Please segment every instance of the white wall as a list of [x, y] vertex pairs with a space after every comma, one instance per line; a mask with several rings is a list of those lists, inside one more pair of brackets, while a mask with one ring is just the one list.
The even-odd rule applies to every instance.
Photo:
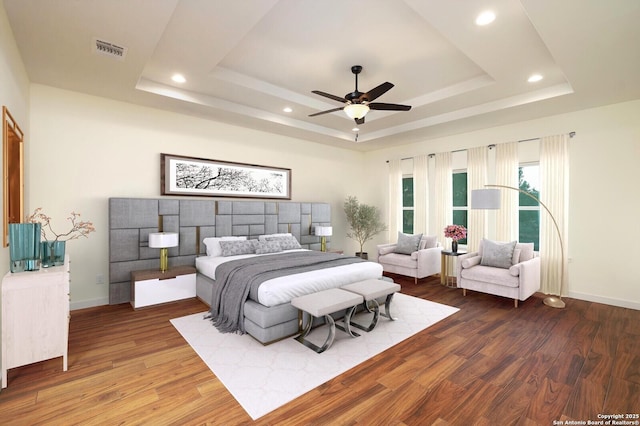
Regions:
[[[25, 135], [25, 151], [29, 147], [29, 80], [17, 47], [3, 6], [0, 5], [0, 104], [6, 106], [14, 119]], [[0, 277], [9, 271], [9, 249], [0, 245]], [[4, 197], [2, 184], [0, 186], [0, 201]], [[3, 210], [0, 209], [0, 215], [4, 215]], [[2, 151], [0, 151], [0, 158], [3, 156]]]
[[107, 284], [96, 285], [97, 274], [108, 278], [108, 197], [160, 197], [160, 153], [166, 153], [287, 168], [292, 168], [292, 201], [319, 201], [331, 203], [334, 231], [331, 248], [343, 248], [347, 252], [356, 252], [356, 243], [345, 238], [346, 226], [342, 204], [347, 195], [359, 195], [364, 154], [351, 151], [255, 131], [206, 120], [33, 84], [31, 90], [31, 149], [27, 160], [31, 171], [27, 180], [30, 195], [26, 203], [29, 208], [43, 207], [46, 213], [53, 218], [55, 229], [65, 230], [69, 226], [65, 219], [72, 210], [81, 213], [82, 219], [92, 221], [98, 231], [87, 238], [66, 243], [72, 262], [72, 309], [108, 303]]
[[[640, 227], [637, 223], [640, 213], [640, 192], [635, 174], [640, 160], [640, 100], [628, 102], [473, 132], [367, 153], [366, 168], [372, 201], [386, 212], [388, 201], [386, 160], [439, 152], [451, 151], [492, 144], [576, 131], [576, 136], [570, 141], [570, 162], [569, 271], [568, 296], [588, 300], [640, 309], [640, 268], [635, 267], [635, 260], [640, 258]], [[380, 234], [375, 243], [387, 242], [388, 237]], [[434, 234], [439, 230], [430, 230]]]

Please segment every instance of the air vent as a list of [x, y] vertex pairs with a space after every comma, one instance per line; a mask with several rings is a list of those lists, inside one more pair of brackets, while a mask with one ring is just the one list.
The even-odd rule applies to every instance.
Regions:
[[122, 61], [125, 57], [127, 52], [127, 48], [119, 46], [113, 43], [102, 40], [96, 38], [94, 40], [95, 52], [99, 54], [114, 58]]

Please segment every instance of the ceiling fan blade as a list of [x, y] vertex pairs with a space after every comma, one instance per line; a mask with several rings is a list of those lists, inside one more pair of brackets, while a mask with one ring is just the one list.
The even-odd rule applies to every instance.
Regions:
[[346, 103], [347, 101], [345, 98], [334, 95], [324, 92], [316, 90], [315, 90], [311, 92], [331, 99], [340, 102]]
[[324, 114], [331, 113], [337, 111], [343, 110], [343, 107], [340, 107], [336, 108], [319, 112], [312, 114], [309, 115], [309, 117], [312, 117]]
[[405, 105], [385, 103], [369, 103], [368, 105], [370, 109], [375, 110], [383, 110], [404, 111], [409, 111], [411, 108], [411, 106]]
[[361, 125], [365, 123], [365, 117], [361, 117], [363, 118], [355, 118], [354, 120], [357, 125]]
[[395, 86], [391, 82], [386, 82], [381, 84], [373, 89], [367, 92], [360, 97], [361, 100], [370, 102], [374, 100]]

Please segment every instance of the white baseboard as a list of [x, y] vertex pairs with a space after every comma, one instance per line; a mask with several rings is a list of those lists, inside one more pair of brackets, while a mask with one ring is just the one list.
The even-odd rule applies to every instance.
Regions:
[[76, 310], [105, 305], [109, 304], [108, 296], [104, 298], [95, 299], [87, 300], [83, 300], [70, 303], [70, 311]]
[[586, 301], [594, 302], [609, 305], [632, 309], [640, 310], [640, 302], [610, 298], [591, 294], [575, 292], [569, 292], [568, 297]]

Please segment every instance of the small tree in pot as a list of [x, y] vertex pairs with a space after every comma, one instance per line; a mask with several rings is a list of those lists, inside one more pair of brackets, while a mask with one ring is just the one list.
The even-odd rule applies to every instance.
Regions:
[[346, 236], [353, 239], [360, 243], [360, 251], [355, 255], [364, 259], [368, 259], [368, 254], [363, 252], [363, 246], [365, 242], [371, 239], [377, 234], [387, 229], [386, 225], [380, 220], [380, 211], [375, 207], [364, 204], [360, 204], [356, 197], [349, 196], [344, 203], [344, 209], [350, 229]]

